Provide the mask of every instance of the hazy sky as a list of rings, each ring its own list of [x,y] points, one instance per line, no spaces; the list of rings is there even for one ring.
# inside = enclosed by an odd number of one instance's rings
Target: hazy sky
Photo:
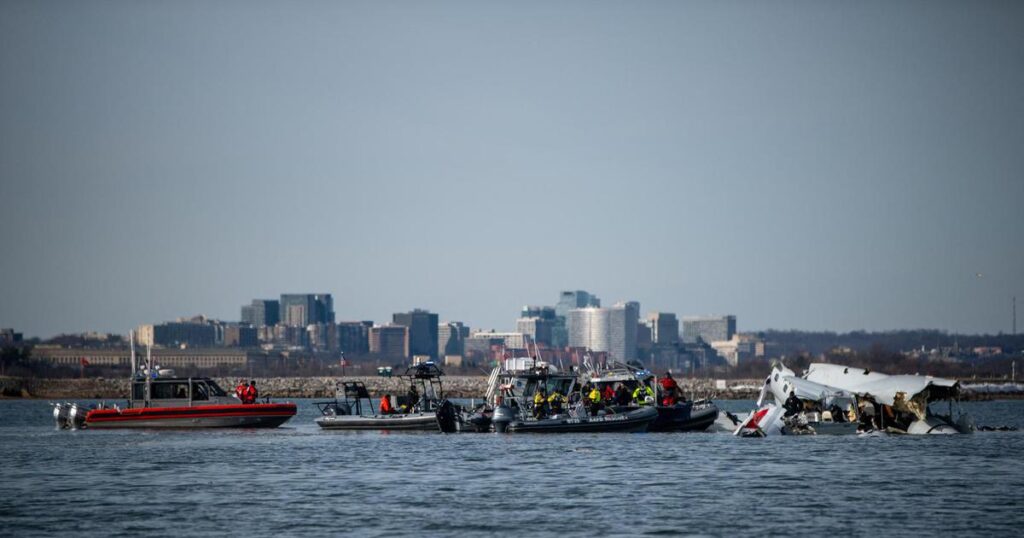
[[[1012,294],[1020,296],[1024,330],[1024,19],[1023,2],[206,2],[49,2],[4,0],[0,13],[0,325],[40,336],[83,330],[125,331],[136,325],[196,314],[237,320],[240,304],[286,292],[332,292],[339,319],[390,320],[391,313],[421,306],[476,327],[512,328],[522,304],[554,304],[561,289],[588,289],[607,303],[638,299],[643,312],[735,313],[740,330],[783,328],[850,330],[930,327],[958,331],[1010,332]]]

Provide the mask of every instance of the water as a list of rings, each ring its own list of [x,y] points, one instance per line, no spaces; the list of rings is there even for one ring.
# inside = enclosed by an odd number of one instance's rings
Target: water
[[[303,400],[299,414],[281,429],[244,431],[54,431],[46,401],[0,401],[0,535],[150,536],[247,534],[396,536],[485,535],[573,536],[698,534],[873,535],[913,534],[1020,535],[1024,504],[1024,432],[991,432],[965,436],[791,437],[740,439],[724,434],[636,434],[524,435],[351,432],[321,432],[312,421],[318,411]],[[979,424],[1024,426],[1024,401],[964,403]],[[750,402],[724,402],[725,409],[748,410]]]

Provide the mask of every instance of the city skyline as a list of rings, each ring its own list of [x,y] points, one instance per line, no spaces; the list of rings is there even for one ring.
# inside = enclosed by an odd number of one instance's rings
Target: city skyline
[[[607,302],[638,301],[646,311],[737,315],[745,329],[851,330],[932,328],[961,333],[1011,332],[1011,296],[1024,296],[1024,210],[1024,69],[1024,4],[942,3],[930,9],[915,3],[820,4],[654,3],[638,6],[570,1],[544,4],[279,4],[229,1],[201,6],[150,3],[8,2],[0,4],[0,262],[0,324],[31,337],[96,330],[122,333],[137,325],[199,314],[235,320],[243,303],[292,289],[333,293],[338,320],[384,319],[417,306],[477,326],[512,329],[523,304],[550,304],[560,290],[590,289]]]

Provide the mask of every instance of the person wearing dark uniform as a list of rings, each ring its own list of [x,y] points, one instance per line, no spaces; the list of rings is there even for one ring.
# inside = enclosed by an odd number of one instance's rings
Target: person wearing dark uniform
[[[803,405],[799,398],[797,398],[794,391],[791,391],[789,396],[783,406],[786,411],[784,415],[786,417],[790,417],[799,413],[802,409]]]
[[[620,406],[625,406],[629,405],[632,399],[630,392],[624,384],[620,384],[616,390],[615,399],[615,403]]]

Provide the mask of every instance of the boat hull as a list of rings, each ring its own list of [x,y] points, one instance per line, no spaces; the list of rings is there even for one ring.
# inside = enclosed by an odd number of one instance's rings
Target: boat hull
[[[324,416],[316,419],[316,423],[325,430],[387,430],[438,431],[438,423],[435,413],[416,413],[410,414],[363,416],[344,415]]]
[[[641,432],[646,431],[651,423],[657,418],[658,414],[654,408],[641,408],[623,413],[613,413],[605,415],[580,417],[560,417],[529,421],[512,421],[505,430],[510,433],[585,433],[608,432]]]
[[[183,407],[158,407],[123,409],[98,409],[90,411],[85,417],[85,426],[91,429],[126,428],[271,428],[280,426],[296,414],[297,410],[296,405],[291,403],[259,404],[218,405]]]
[[[692,401],[670,407],[657,407],[658,417],[650,424],[649,431],[658,432],[668,432],[677,431],[681,432],[694,431],[704,431],[716,421],[719,415],[719,409],[712,403],[695,407]]]

